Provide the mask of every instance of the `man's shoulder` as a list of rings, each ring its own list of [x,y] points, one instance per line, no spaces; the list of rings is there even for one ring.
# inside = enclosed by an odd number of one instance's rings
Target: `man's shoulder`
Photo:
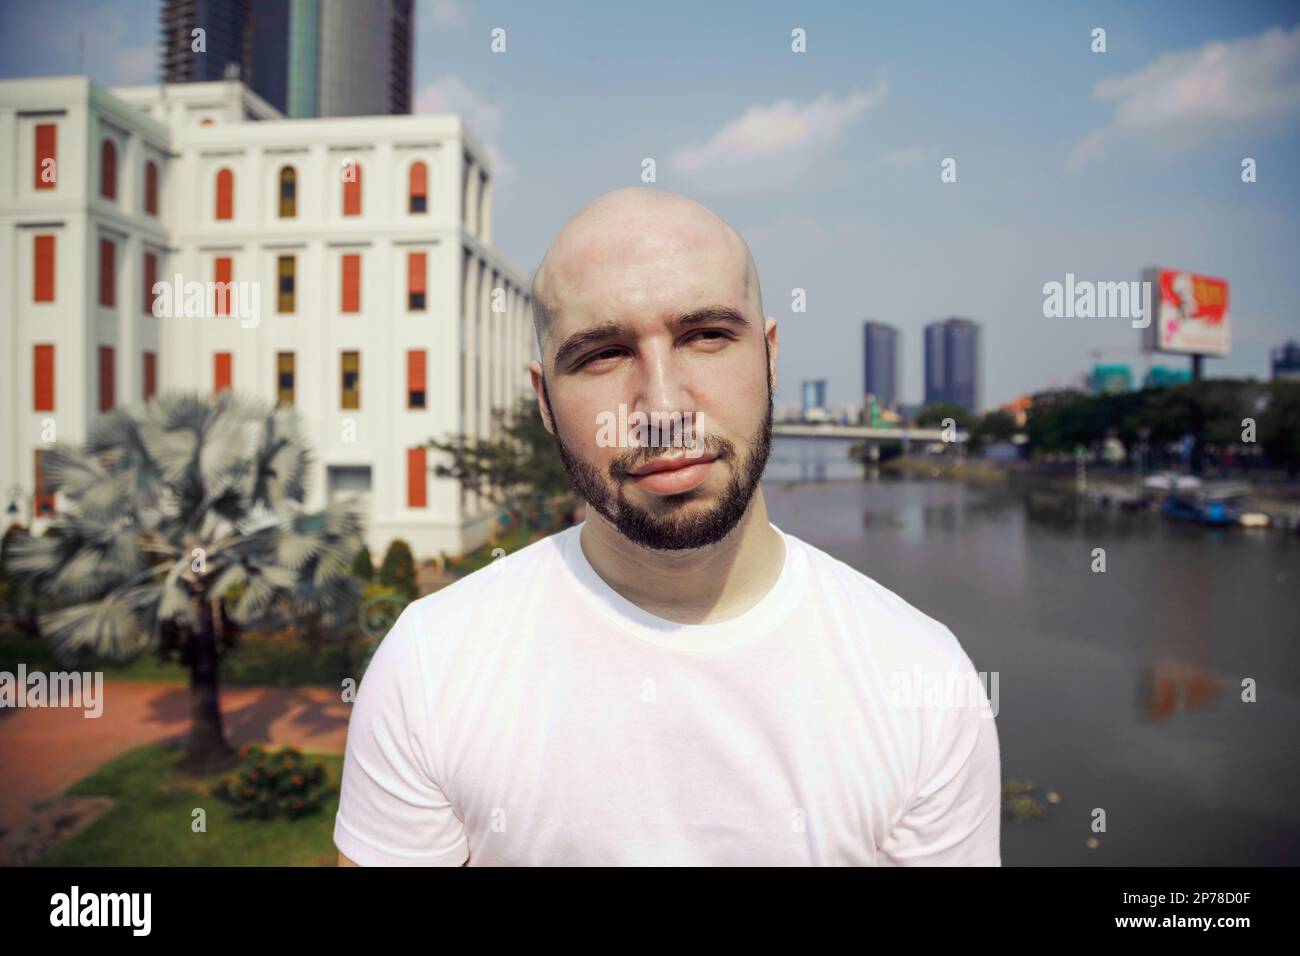
[[[893,645],[905,647],[910,654],[929,653],[950,661],[957,653],[964,653],[956,636],[948,626],[924,612],[897,593],[865,573],[802,539],[794,538],[807,555],[810,575],[814,581],[820,581],[828,592],[837,593],[850,605],[865,633],[874,637],[887,637]]]

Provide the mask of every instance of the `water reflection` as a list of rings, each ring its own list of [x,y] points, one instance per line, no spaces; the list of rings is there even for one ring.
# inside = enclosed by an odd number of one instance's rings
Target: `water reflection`
[[[864,480],[862,472],[836,480],[843,468],[826,447],[810,452],[828,477],[818,485],[766,479],[765,494],[772,521],[872,577],[954,631],[978,670],[1001,674],[1001,707],[998,719],[1004,778],[1028,779],[1062,795],[1060,804],[1032,823],[1004,825],[1004,862],[1062,865],[1300,864],[1300,768],[1295,741],[1300,738],[1300,641],[1295,640],[1300,594],[1292,584],[1300,570],[1300,540],[1293,536],[1231,528],[1213,531],[1144,512],[1079,507],[1071,497],[1003,485],[976,486],[938,481]],[[788,439],[776,439],[788,476],[821,473]],[[1105,807],[1112,832],[1094,835],[1088,830],[1091,809]],[[1260,688],[1258,704],[1242,701],[1242,680],[1254,680]]]

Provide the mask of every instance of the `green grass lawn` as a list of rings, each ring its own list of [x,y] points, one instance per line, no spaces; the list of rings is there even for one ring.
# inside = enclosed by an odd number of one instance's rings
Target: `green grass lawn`
[[[338,856],[332,841],[343,755],[304,753],[304,758],[323,762],[328,783],[320,811],[298,819],[269,821],[235,818],[232,807],[214,796],[205,796],[204,787],[215,785],[221,775],[198,779],[176,772],[175,765],[182,755],[182,749],[152,745],[134,748],[82,780],[66,792],[76,796],[105,796],[114,800],[113,806],[81,832],[49,850],[35,862],[40,866],[333,866]],[[206,832],[192,832],[193,809],[202,807],[206,812]]]
[[[337,689],[344,677],[356,677],[365,654],[375,642],[363,637],[354,641],[350,650],[351,665],[345,666],[339,645],[329,644],[314,650],[300,639],[250,633],[245,635],[235,650],[220,663],[220,680],[224,686],[323,686]],[[72,666],[61,664],[45,639],[31,639],[12,632],[0,632],[0,670],[15,673],[19,662],[25,663],[28,672],[69,670],[102,671],[108,680],[188,683],[188,673],[178,662],[160,662],[155,655],[146,652],[128,663],[85,657]]]

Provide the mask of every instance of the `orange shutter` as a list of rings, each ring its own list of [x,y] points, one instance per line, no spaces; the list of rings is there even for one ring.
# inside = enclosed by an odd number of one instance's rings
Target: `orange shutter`
[[[115,404],[115,366],[114,349],[110,346],[100,346],[98,350],[99,364],[99,411],[104,412],[111,411]]]
[[[100,239],[100,288],[99,301],[100,305],[110,307],[115,306],[115,253],[113,241],[107,239]]]
[[[143,313],[152,314],[155,295],[153,289],[157,279],[157,256],[153,253],[145,253],[143,267]]]
[[[230,388],[232,373],[232,354],[228,352],[216,352],[214,356],[214,392],[219,392]]]
[[[34,302],[53,302],[55,298],[55,262],[56,240],[54,235],[36,235],[34,239]]]
[[[358,216],[362,214],[362,169],[360,163],[354,163],[350,171],[345,169],[344,173],[345,177],[343,184],[343,216]]]
[[[427,480],[426,449],[422,447],[408,449],[408,507],[415,508],[421,508],[426,507],[427,499]]]
[[[217,173],[216,184],[216,220],[229,220],[233,218],[233,172],[227,168],[223,168]]]
[[[143,354],[143,388],[142,392],[144,401],[149,402],[153,397],[156,390],[156,353],[146,350]]]
[[[342,258],[342,302],[341,311],[345,313],[355,313],[360,311],[360,283],[361,261],[360,254],[344,254]]]
[[[57,126],[53,124],[40,124],[35,127],[35,155],[34,188],[38,190],[54,189],[57,184]],[[47,181],[43,176],[46,160],[53,161],[52,169],[55,177]]]
[[[426,391],[426,352],[422,350],[408,350],[407,357],[408,392]]]
[[[51,344],[34,345],[34,411],[55,411],[55,346]]]
[[[228,257],[216,257],[214,264],[214,281],[219,284],[229,284],[232,280],[232,259]],[[214,292],[214,315],[229,315],[231,289],[216,288]]]
[[[157,214],[158,193],[157,166],[153,161],[148,161],[145,168],[145,211],[152,216]]]
[[[416,162],[410,168],[409,187],[410,197],[427,197],[427,165],[422,162]]]
[[[426,253],[420,252],[413,252],[408,254],[408,293],[424,293],[426,289]]]
[[[105,198],[116,199],[117,165],[117,154],[116,147],[113,141],[108,138],[102,141],[101,154],[101,193]]]

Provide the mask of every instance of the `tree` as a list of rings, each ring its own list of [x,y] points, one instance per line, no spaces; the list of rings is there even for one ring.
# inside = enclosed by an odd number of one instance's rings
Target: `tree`
[[[414,558],[408,543],[401,539],[395,539],[390,544],[385,554],[379,574],[379,584],[392,589],[405,596],[409,600],[414,600],[418,595]]]
[[[976,437],[982,443],[1004,442],[1011,440],[1017,430],[1014,417],[1008,412],[1000,410],[994,410],[985,415],[976,426]]]
[[[976,421],[976,417],[964,407],[953,403],[940,402],[926,405],[916,414],[915,425],[920,428],[942,428],[944,419],[952,418],[957,430],[969,432]]]
[[[427,446],[448,454],[451,463],[435,465],[435,475],[454,478],[463,488],[477,492],[508,512],[512,520],[522,520],[526,535],[530,522],[535,522],[548,500],[572,489],[554,438],[546,428],[537,402],[533,396],[524,396],[507,412],[499,410],[494,413],[502,437],[492,440],[478,440],[472,435],[461,434],[442,440],[429,440]]]
[[[191,394],[162,394],[146,406],[119,409],[97,420],[81,450],[58,445],[44,455],[43,468],[66,503],[44,534],[11,542],[10,570],[38,591],[59,596],[62,606],[42,616],[42,629],[61,659],[71,661],[84,651],[122,660],[153,649],[165,657],[175,649],[190,673],[191,730],[181,766],[199,773],[226,767],[233,753],[224,736],[219,703],[218,667],[221,657],[232,648],[240,628],[268,625],[315,614],[334,624],[353,617],[360,588],[348,571],[361,539],[360,518],[341,506],[309,515],[302,510],[310,453],[300,434],[296,412],[226,392],[210,397]]]
[[[1261,444],[1273,463],[1286,469],[1289,477],[1294,478],[1300,467],[1300,382],[1272,382],[1271,393],[1259,427]]]
[[[362,545],[355,557],[351,570],[352,575],[361,580],[368,582],[373,581],[375,572],[371,555],[367,546]]]

